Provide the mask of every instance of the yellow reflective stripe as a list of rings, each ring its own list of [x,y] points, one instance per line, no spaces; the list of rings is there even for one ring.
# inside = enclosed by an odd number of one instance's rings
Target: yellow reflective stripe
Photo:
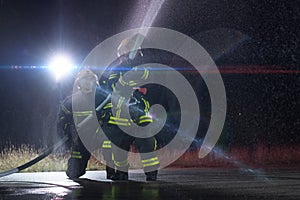
[[[129,81],[128,85],[131,86],[136,86],[138,84],[134,81]]]
[[[145,79],[144,77],[145,80],[148,79],[150,71],[147,69],[146,72],[147,70],[146,75]]]
[[[139,124],[147,122],[151,122],[149,123],[153,122],[152,117],[148,115],[144,115],[140,117],[140,121],[138,122]]]
[[[64,113],[65,112],[67,114],[71,114],[71,113],[62,103],[61,107]]]
[[[98,133],[100,129],[99,125],[96,130],[96,133]]]
[[[117,74],[110,74],[109,79],[112,79],[117,77],[119,75]]]
[[[110,119],[117,121],[124,122],[129,122],[129,120],[125,118],[120,118],[111,116]]]
[[[145,106],[144,111],[147,112],[148,112],[147,108],[147,104],[145,99],[143,97],[142,100],[143,101]]]
[[[150,106],[149,102],[143,98],[142,97],[142,101],[143,101],[145,106],[144,110],[147,114],[148,113]]]
[[[139,117],[141,118],[139,119],[150,118],[152,119],[153,118],[149,115],[143,115]]]
[[[155,151],[157,148],[157,140],[155,138],[154,149]]]
[[[122,77],[122,75],[119,79],[120,84],[124,86],[128,85],[127,82],[124,81]]]
[[[102,148],[111,148],[111,141],[107,140],[106,139],[103,143]]]
[[[109,149],[113,147],[110,145],[104,145],[103,143],[102,148],[104,148]]]
[[[128,160],[122,161],[119,162],[114,160],[114,164],[118,167],[124,167],[128,165]]]
[[[147,164],[143,164],[143,167],[147,167],[157,165],[159,164],[159,161],[158,161],[151,163]]]
[[[124,86],[135,86],[138,84],[136,82],[132,80],[128,82],[125,81],[122,76],[119,78],[119,80],[120,84]]]
[[[116,89],[114,84],[111,85],[111,86],[114,92],[116,92]]]
[[[125,97],[120,97],[117,105],[117,109],[121,108],[121,106],[122,104],[125,99]]]
[[[116,117],[120,117],[121,113],[121,108],[122,104],[125,99],[125,97],[120,97],[118,101],[118,103],[116,109]]]
[[[156,157],[152,158],[143,160],[142,161],[143,166],[146,167],[157,165],[159,164],[158,157]]]
[[[72,155],[71,157],[73,158],[82,159],[82,156],[80,155]]]
[[[155,161],[159,160],[158,159],[158,157],[152,157],[154,158],[146,159],[142,160],[142,163],[150,162]]]
[[[71,157],[74,158],[80,159],[83,157],[80,155],[81,153],[77,151],[72,151],[72,153]]]
[[[104,108],[105,109],[113,107],[112,103],[109,103],[105,105]]]
[[[77,116],[86,116],[94,113],[92,112],[94,111],[77,111],[79,112],[74,112],[74,115]]]
[[[148,119],[146,120],[141,120],[140,119],[139,124],[149,122],[150,123],[154,121],[152,119]]]
[[[153,122],[152,117],[149,115],[142,115],[144,116],[140,116],[140,118],[138,119],[140,119],[139,123],[151,122],[149,123]]]
[[[149,74],[149,70],[145,68],[144,69],[144,73],[141,78],[142,79],[146,80],[148,78]]]
[[[125,118],[121,118],[110,116],[110,118],[108,122],[108,123],[113,124],[125,126],[129,126],[131,125],[131,121],[130,120]]]
[[[93,111],[89,110],[87,111],[77,111],[73,113],[84,114],[92,114]]]
[[[116,116],[120,117],[121,113],[121,109],[120,109],[116,111]]]
[[[109,120],[108,122],[109,124],[120,125],[125,126],[129,126],[132,124],[128,123],[117,122]]]

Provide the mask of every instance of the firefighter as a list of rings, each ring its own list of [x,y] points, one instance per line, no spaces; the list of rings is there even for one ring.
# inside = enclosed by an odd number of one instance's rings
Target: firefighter
[[[113,180],[128,180],[128,174],[129,164],[127,159],[130,146],[134,143],[141,155],[141,161],[143,165],[147,181],[155,181],[157,178],[157,170],[159,166],[159,161],[155,152],[156,148],[156,141],[155,137],[134,137],[122,131],[119,127],[120,126],[130,127],[134,123],[140,126],[145,126],[152,122],[152,118],[149,114],[150,105],[146,97],[146,88],[142,88],[136,87],[149,77],[149,69],[133,67],[130,65],[137,59],[144,55],[139,47],[136,51],[131,51],[133,48],[137,39],[140,39],[141,35],[137,34],[132,37],[124,39],[118,48],[119,63],[116,67],[112,67],[107,74],[107,80],[102,82],[108,90],[113,92],[118,95],[113,96],[111,100],[104,108],[105,116],[107,124],[107,129],[104,131],[106,135],[112,142],[114,160],[114,164],[117,170]],[[130,71],[136,73],[134,80],[126,80],[123,75],[127,72],[125,71]],[[126,108],[130,111],[130,117],[123,113]],[[127,92],[131,92],[130,98],[125,95]],[[134,133],[138,135],[144,133]],[[112,111],[114,109],[115,116]]]
[[[71,156],[68,161],[68,164],[66,173],[69,178],[73,179],[78,178],[85,173],[88,161],[91,155],[82,142],[78,135],[75,125],[74,121],[75,119],[77,124],[91,114],[92,114],[95,107],[91,106],[88,100],[95,97],[95,103],[96,107],[102,103],[105,98],[105,92],[99,87],[98,78],[92,71],[88,69],[84,69],[79,72],[75,81],[75,86],[77,87],[78,91],[71,96],[67,97],[62,103],[60,107],[58,123],[58,130],[59,134],[67,134],[72,140],[72,147]],[[105,158],[107,163],[106,168],[107,178],[109,179],[114,176],[115,171],[113,167],[113,163],[112,158],[110,141],[104,140],[102,145],[104,158]],[[76,110],[73,114],[72,107],[72,99],[74,105],[74,102],[80,102],[84,106],[78,111]],[[99,129],[90,131],[99,132]],[[101,120],[99,124],[103,124]]]

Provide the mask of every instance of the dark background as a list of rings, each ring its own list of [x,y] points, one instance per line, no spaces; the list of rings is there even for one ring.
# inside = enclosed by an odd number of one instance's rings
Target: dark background
[[[256,144],[261,143],[271,146],[299,145],[300,140],[299,131],[300,127],[299,112],[299,90],[300,86],[299,73],[299,42],[300,38],[299,17],[300,10],[298,1],[257,0],[249,1],[226,1],[166,0],[162,6],[152,26],[168,28],[179,31],[191,37],[200,43],[210,54],[219,68],[223,78],[227,94],[228,110],[224,132],[220,141],[224,145],[232,145],[253,148]],[[0,0],[0,93],[1,97],[0,110],[0,145],[12,144],[19,145],[24,143],[41,147],[51,144],[55,139],[55,122],[59,99],[70,93],[75,72],[64,80],[58,86],[54,79],[47,70],[38,67],[47,65],[50,57],[56,52],[69,52],[78,66],[93,48],[107,38],[122,31],[139,27],[150,4],[149,1],[75,1],[67,0],[31,1]],[[24,69],[24,66],[37,66],[36,69]],[[202,91],[199,85],[197,93]]]

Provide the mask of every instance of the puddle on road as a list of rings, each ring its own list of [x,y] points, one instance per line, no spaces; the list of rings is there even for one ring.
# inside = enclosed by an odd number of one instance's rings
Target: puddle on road
[[[172,199],[179,199],[183,200],[188,199],[222,199],[224,198],[234,200],[240,199],[246,196],[240,196],[230,193],[220,193],[220,191],[209,189],[209,190],[202,188],[188,187],[168,182],[156,181],[158,182],[139,182],[135,181],[113,182],[105,182],[86,179],[79,179],[75,185],[67,186],[57,184],[47,183],[25,182],[0,182],[0,200],[56,200],[98,200],[103,199],[107,200],[114,199],[141,199],[145,200],[152,199],[150,200],[159,199],[165,200]]]
[[[66,187],[53,184],[44,183],[24,182],[1,182],[0,185],[0,199],[7,200],[13,200],[11,199],[17,200],[22,199],[22,200],[26,199],[35,200],[49,200],[53,199],[60,200],[55,198],[59,197],[63,197],[67,195],[69,193],[73,191],[71,190]]]
[[[21,199],[40,200],[55,200],[78,199],[86,199],[84,200],[93,199],[122,199],[126,198],[139,199],[159,199],[159,192],[157,184],[150,184],[127,181],[129,182],[103,182],[88,180],[78,180],[79,186],[73,186],[71,187],[45,183],[23,182],[4,182],[0,183],[0,200],[17,200]]]

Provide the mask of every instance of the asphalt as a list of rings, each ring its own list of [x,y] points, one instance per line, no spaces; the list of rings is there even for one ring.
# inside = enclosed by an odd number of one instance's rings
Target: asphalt
[[[10,200],[14,199],[31,200],[55,200],[78,199],[90,200],[97,199],[161,199],[165,200],[170,199],[178,199],[182,200],[189,199],[228,199],[232,200],[249,199],[300,199],[300,170],[270,170],[266,171],[260,170],[222,169],[211,168],[199,169],[162,169],[159,173],[158,180],[154,182],[146,182],[145,177],[141,170],[130,170],[129,181],[116,182],[105,179],[105,171],[89,171],[78,180],[72,180],[68,179],[64,172],[19,173],[0,178],[0,200]]]

